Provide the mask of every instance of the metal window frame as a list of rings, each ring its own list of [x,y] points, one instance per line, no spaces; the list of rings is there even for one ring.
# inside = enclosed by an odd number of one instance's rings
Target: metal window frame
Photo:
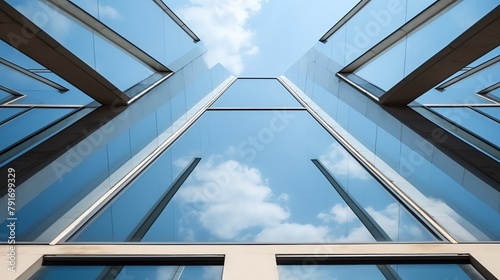
[[[484,89],[477,92],[476,94],[481,95],[483,95],[491,92],[492,91],[496,90],[496,89],[500,88],[500,82],[498,82]]]
[[[182,21],[165,3],[161,0],[153,0],[172,20],[192,38],[195,43],[200,41],[200,38]]]
[[[362,255],[351,254],[347,255],[342,254],[336,255],[302,255],[276,254],[276,262],[278,266],[297,265],[354,265],[375,265],[387,279],[401,279],[396,271],[390,265],[425,265],[454,264],[459,266],[471,279],[475,279],[476,276],[480,276],[486,279],[496,279],[489,271],[469,254],[406,254]]]
[[[325,43],[326,43],[331,36],[342,27],[358,13],[370,0],[360,0],[357,4],[332,27],[319,39],[320,42]]]
[[[318,159],[310,159],[313,163],[329,182],[336,191],[348,206],[354,213],[375,239],[377,241],[390,241],[392,240],[389,236],[385,231],[361,205],[352,197],[348,194],[340,184],[334,177],[324,166]]]
[[[449,80],[442,83],[436,87],[436,89],[442,91],[446,89],[448,87],[463,80],[468,77],[474,74],[495,64],[500,61],[500,55],[497,56],[477,66],[472,68],[457,76]],[[483,94],[488,92],[496,88],[490,90],[489,87],[487,88],[482,90],[477,93],[478,94]],[[497,88],[500,87],[500,83],[497,83]]]
[[[162,265],[183,266],[192,265],[215,266],[224,265],[225,254],[201,254],[199,255],[43,255],[42,266],[64,266],[68,265],[85,266],[98,266],[130,265],[153,266]]]

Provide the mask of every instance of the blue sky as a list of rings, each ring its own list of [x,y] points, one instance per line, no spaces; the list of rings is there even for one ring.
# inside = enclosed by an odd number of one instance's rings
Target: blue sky
[[[197,34],[210,52],[211,63],[220,62],[233,73],[239,76],[245,76],[274,77],[282,74],[308,50],[312,47],[327,30],[332,27],[358,0],[315,0],[311,1],[265,0],[163,0]]]

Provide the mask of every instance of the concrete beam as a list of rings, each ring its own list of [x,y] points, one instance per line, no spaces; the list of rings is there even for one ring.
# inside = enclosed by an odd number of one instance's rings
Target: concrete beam
[[[95,70],[84,62],[79,58],[34,24],[14,8],[4,1],[0,1],[0,38],[6,42],[70,83],[103,105],[126,105],[129,98],[120,90]]]
[[[458,37],[394,86],[379,98],[379,102],[384,105],[397,106],[404,106],[411,102],[447,78],[461,69],[479,58],[486,53],[497,47],[500,41],[500,6],[498,6],[490,12]]]

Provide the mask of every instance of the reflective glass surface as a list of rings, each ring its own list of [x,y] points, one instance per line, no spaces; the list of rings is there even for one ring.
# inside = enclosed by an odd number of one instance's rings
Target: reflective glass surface
[[[220,280],[222,277],[223,266],[137,266],[133,265],[123,266],[69,266],[44,266],[28,279],[37,280],[59,280],[72,279],[76,280],[101,279],[153,279],[176,280]]]
[[[498,132],[500,128],[500,123],[497,121],[468,107],[456,107],[452,108],[440,107],[432,107],[432,110],[438,113],[449,120],[455,124],[460,126],[464,128],[468,131],[485,140],[491,143],[497,147],[500,147],[500,138]]]
[[[5,91],[1,90],[0,91],[0,104],[2,104],[9,101],[10,99],[11,101],[14,97],[13,95]]]
[[[290,84],[311,107],[369,161],[415,201],[455,238],[462,241],[500,240],[500,220],[499,209],[500,193],[496,185],[489,183],[489,179],[476,175],[441,151],[407,125],[414,125],[404,118],[399,121],[398,116],[378,105],[371,99],[334,75],[342,67],[330,67],[336,63],[315,47],[305,55],[287,72],[286,77],[291,80]],[[496,81],[487,77],[495,77],[496,73],[489,72],[486,76],[480,72],[463,81],[469,86],[462,90],[457,83],[457,89],[447,89],[441,92],[436,90],[430,99],[426,94],[426,100],[432,103],[474,104],[490,103],[475,94],[476,86],[485,81],[490,85]],[[470,122],[466,118],[473,114],[462,115],[463,110],[459,110],[449,118],[464,119],[460,122]],[[493,141],[495,129],[490,125],[487,132]],[[486,129],[478,127],[479,131]]]
[[[343,188],[388,236],[387,241],[432,241],[437,240],[393,198],[305,111],[208,111],[180,139],[106,208],[73,237],[70,241],[128,241],[145,224],[155,204],[163,194],[167,193],[174,180],[195,157],[201,157],[201,161],[147,230],[140,240],[154,242],[316,242],[374,242],[374,237],[310,159],[317,159],[325,166]]]
[[[28,109],[26,108],[0,108],[0,124],[2,124],[12,118],[26,110]]]
[[[45,109],[35,108],[37,109],[32,109],[0,125],[0,134],[2,135],[2,139],[0,142],[0,151],[2,151],[8,147],[38,131],[39,130],[62,118],[76,109],[53,108],[55,109]]]
[[[233,84],[211,107],[261,107],[301,107],[301,106],[278,80],[274,79],[238,79]]]
[[[278,265],[279,280],[289,280],[293,279],[302,280],[325,279],[351,280],[352,279],[378,279],[382,280],[389,279],[400,279],[405,280],[416,279],[433,279],[437,280],[448,279],[462,280],[471,279],[485,279],[470,265],[446,264],[427,264],[421,265],[411,264],[399,265]],[[383,274],[392,273],[388,276]]]
[[[190,73],[196,75],[189,80],[190,86],[198,91],[187,99],[183,84],[188,71],[182,70],[175,73],[176,79],[168,79],[128,107],[95,132],[83,130],[87,137],[74,145],[63,154],[28,180],[17,187],[19,199],[16,203],[16,213],[23,222],[16,229],[16,241],[50,242],[68,225],[94,202],[164,141],[169,137],[209,100],[213,97],[213,89],[228,78],[228,72],[220,67],[208,68],[203,59],[202,55],[196,60],[191,62]],[[21,135],[31,127],[38,129],[44,126],[43,120],[51,116],[51,113],[40,113],[44,110],[48,112],[66,109],[31,109],[39,112],[42,116],[32,115],[28,124],[12,126],[15,131],[24,130],[12,135]],[[0,108],[0,116],[8,117],[21,113],[10,109]],[[189,100],[191,108],[179,107],[177,102],[171,99],[173,95],[184,103]],[[102,121],[102,115],[90,113],[86,118],[95,119],[97,123]],[[4,226],[0,231],[0,238],[4,239],[9,234]],[[6,211],[0,213],[0,221],[6,223]],[[1,199],[0,207],[6,207],[7,200]],[[181,81],[180,86],[171,84],[176,80]],[[7,125],[24,115],[0,125]],[[179,154],[174,148],[171,153]],[[7,145],[5,140],[0,143]],[[75,137],[71,133],[68,137]],[[33,119],[40,120],[34,123]]]

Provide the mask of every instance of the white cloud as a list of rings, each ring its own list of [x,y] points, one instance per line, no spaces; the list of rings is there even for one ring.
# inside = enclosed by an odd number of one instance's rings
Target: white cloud
[[[372,207],[367,207],[366,210],[380,226],[390,236],[392,240],[418,240],[423,237],[423,233],[420,227],[413,223],[409,222],[405,223],[401,221],[400,212],[405,211],[399,208],[403,207],[396,203],[391,203],[385,208],[379,211],[374,210]]]
[[[327,242],[330,229],[325,226],[316,226],[309,224],[286,223],[282,223],[273,227],[265,228],[256,236],[255,241],[260,242],[277,242],[275,241],[284,242],[296,242],[300,243],[309,242]]]
[[[331,269],[325,266],[309,265],[298,265],[296,266],[278,266],[279,275],[279,279],[284,280],[313,280],[320,279],[335,280],[339,278],[334,276],[335,270],[331,270]]]
[[[348,152],[337,143],[333,143],[328,147],[326,152],[321,155],[319,159],[324,166],[332,172],[334,176],[343,176],[360,179],[361,180],[366,180],[370,178],[368,173],[361,165],[351,158]]]
[[[200,204],[194,214],[202,226],[217,238],[226,239],[232,239],[238,236],[242,231],[254,227],[270,227],[278,225],[289,217],[288,211],[279,205],[277,200],[273,198],[272,191],[257,169],[246,166],[232,160],[216,164],[212,160],[208,160],[196,169],[192,179],[178,191],[178,195],[183,203]]]
[[[206,58],[209,65],[214,65],[219,62],[236,74],[240,74],[244,70],[243,57],[257,54],[259,49],[254,42],[254,32],[246,25],[251,16],[258,12],[261,8],[262,0],[190,0],[191,5],[180,8],[177,12],[200,37],[209,51]]]
[[[355,215],[350,208],[345,205],[337,204],[335,204],[330,210],[329,212],[321,212],[318,214],[318,218],[320,218],[324,223],[333,221],[337,223],[342,223],[354,221],[356,216]]]
[[[102,17],[107,17],[115,20],[121,18],[121,16],[119,12],[114,8],[112,6],[104,5],[99,5],[99,16]]]

